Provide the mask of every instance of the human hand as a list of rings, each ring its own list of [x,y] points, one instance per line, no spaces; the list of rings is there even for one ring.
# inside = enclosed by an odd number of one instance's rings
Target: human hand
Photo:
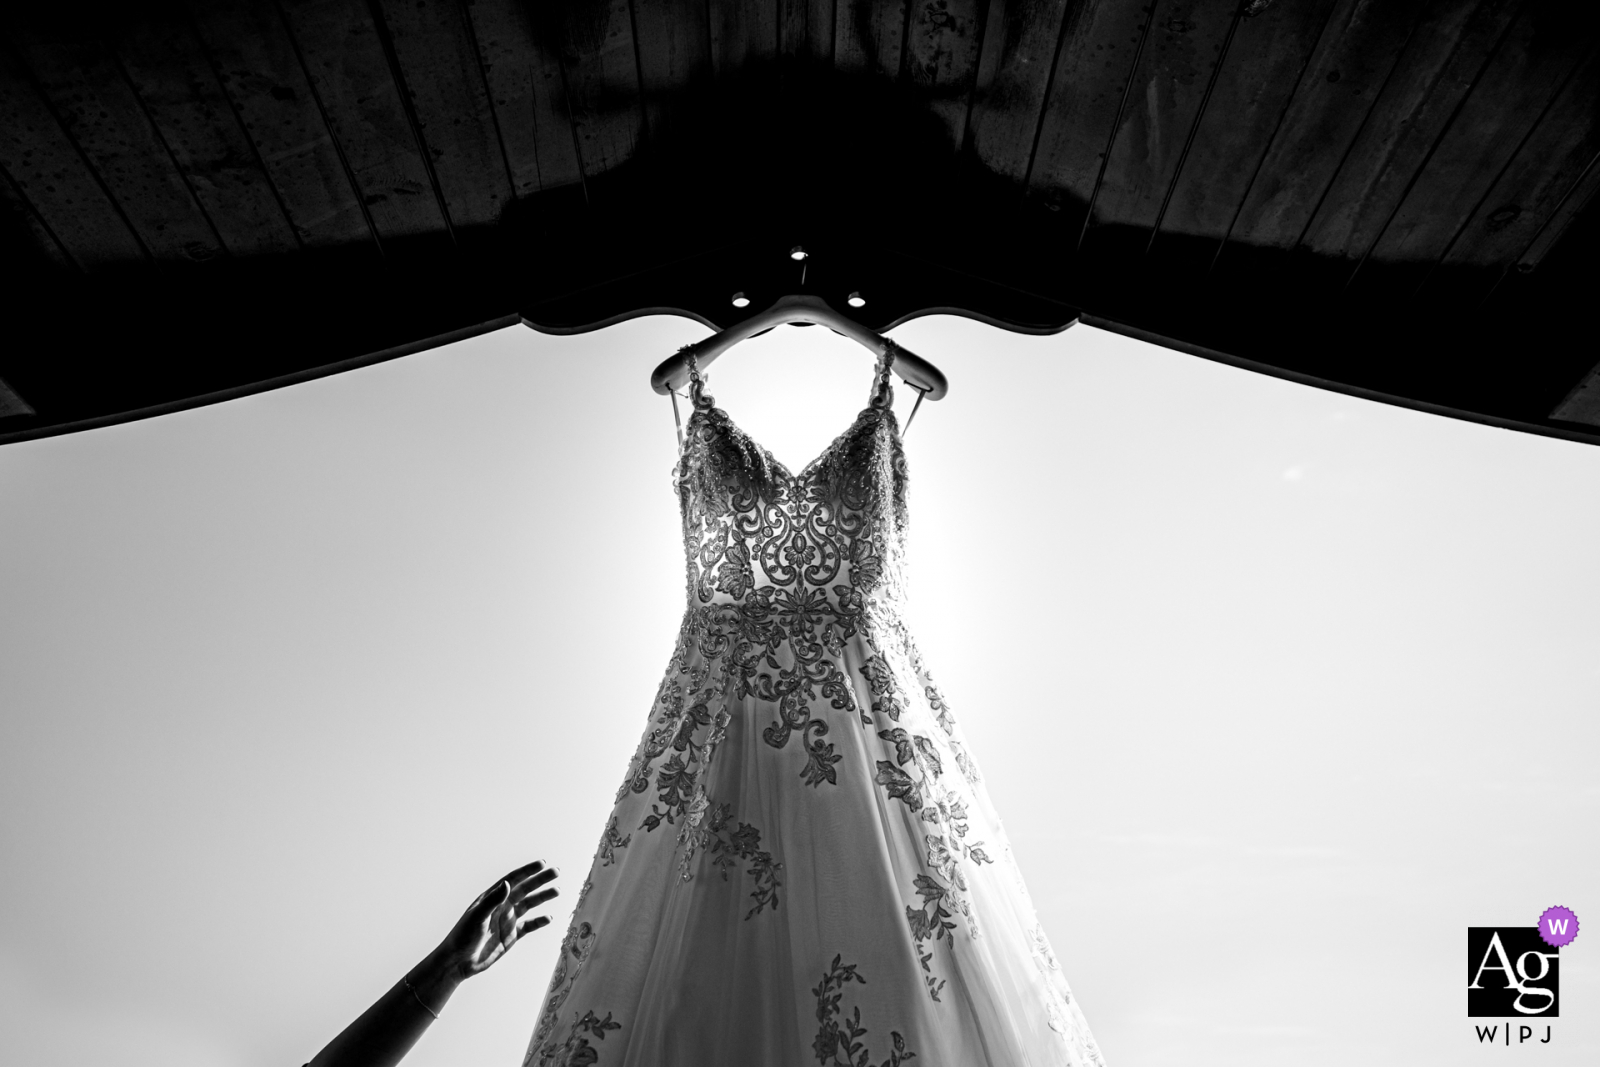
[[[543,888],[557,876],[558,870],[545,868],[541,861],[535,861],[504,876],[477,898],[434,952],[441,969],[458,981],[485,970],[508,951],[521,936],[549,924],[549,917],[532,913],[559,894],[555,888]]]

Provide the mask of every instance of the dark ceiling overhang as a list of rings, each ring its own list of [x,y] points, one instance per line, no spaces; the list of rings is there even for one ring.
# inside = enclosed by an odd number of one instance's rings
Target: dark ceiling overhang
[[[1015,330],[1052,333],[1080,320],[1282,377],[1516,429],[1600,443],[1600,382],[1585,313],[1594,301],[1600,104],[1597,14],[1588,5],[1504,0],[1256,0],[1220,2],[729,2],[650,0],[530,5],[506,0],[213,0],[182,5],[66,9],[10,22],[0,64],[11,330],[0,361],[0,441],[27,439],[214,401],[383,359],[520,320],[542,331],[576,332],[652,311],[677,311],[721,327],[743,316],[729,301],[740,290],[759,308],[802,284],[789,247],[807,246],[805,289],[835,302],[858,290],[868,302],[852,315],[878,330],[922,313],[954,310]]]

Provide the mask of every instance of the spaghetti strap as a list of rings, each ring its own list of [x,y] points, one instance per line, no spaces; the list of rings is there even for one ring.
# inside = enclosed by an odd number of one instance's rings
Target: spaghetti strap
[[[714,398],[703,391],[705,383],[698,369],[697,355],[691,346],[686,346],[680,350],[684,357],[689,376],[690,386],[690,395],[695,411],[710,411],[714,405]]]
[[[872,390],[869,400],[869,406],[875,408],[891,408],[893,403],[893,392],[891,384],[890,372],[896,358],[898,347],[893,341],[884,338],[885,346],[883,354],[879,360]]]

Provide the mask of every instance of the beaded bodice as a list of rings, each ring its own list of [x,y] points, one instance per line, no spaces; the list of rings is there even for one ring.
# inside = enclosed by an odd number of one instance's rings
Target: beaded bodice
[[[889,369],[893,361],[892,347],[881,362],[870,402],[850,426],[796,475],[736,426],[705,392],[691,360],[691,390],[695,401],[676,475],[683,521],[689,606],[737,606],[742,614],[775,621],[792,634],[803,632],[829,645],[829,636],[851,637],[865,614],[886,610],[896,615],[904,594],[906,466],[895,419],[890,407]]]

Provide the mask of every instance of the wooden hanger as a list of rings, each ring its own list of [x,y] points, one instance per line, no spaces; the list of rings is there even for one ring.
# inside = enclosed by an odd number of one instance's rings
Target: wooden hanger
[[[688,382],[687,355],[692,352],[702,373],[719,356],[738,343],[782,324],[820,324],[862,345],[881,358],[888,345],[894,344],[896,351],[892,370],[919,393],[918,406],[923,399],[938,401],[948,393],[948,382],[944,374],[929,362],[835,310],[821,296],[792,294],[780,298],[767,309],[681,350],[661,363],[651,374],[650,385],[657,394],[674,394]]]

